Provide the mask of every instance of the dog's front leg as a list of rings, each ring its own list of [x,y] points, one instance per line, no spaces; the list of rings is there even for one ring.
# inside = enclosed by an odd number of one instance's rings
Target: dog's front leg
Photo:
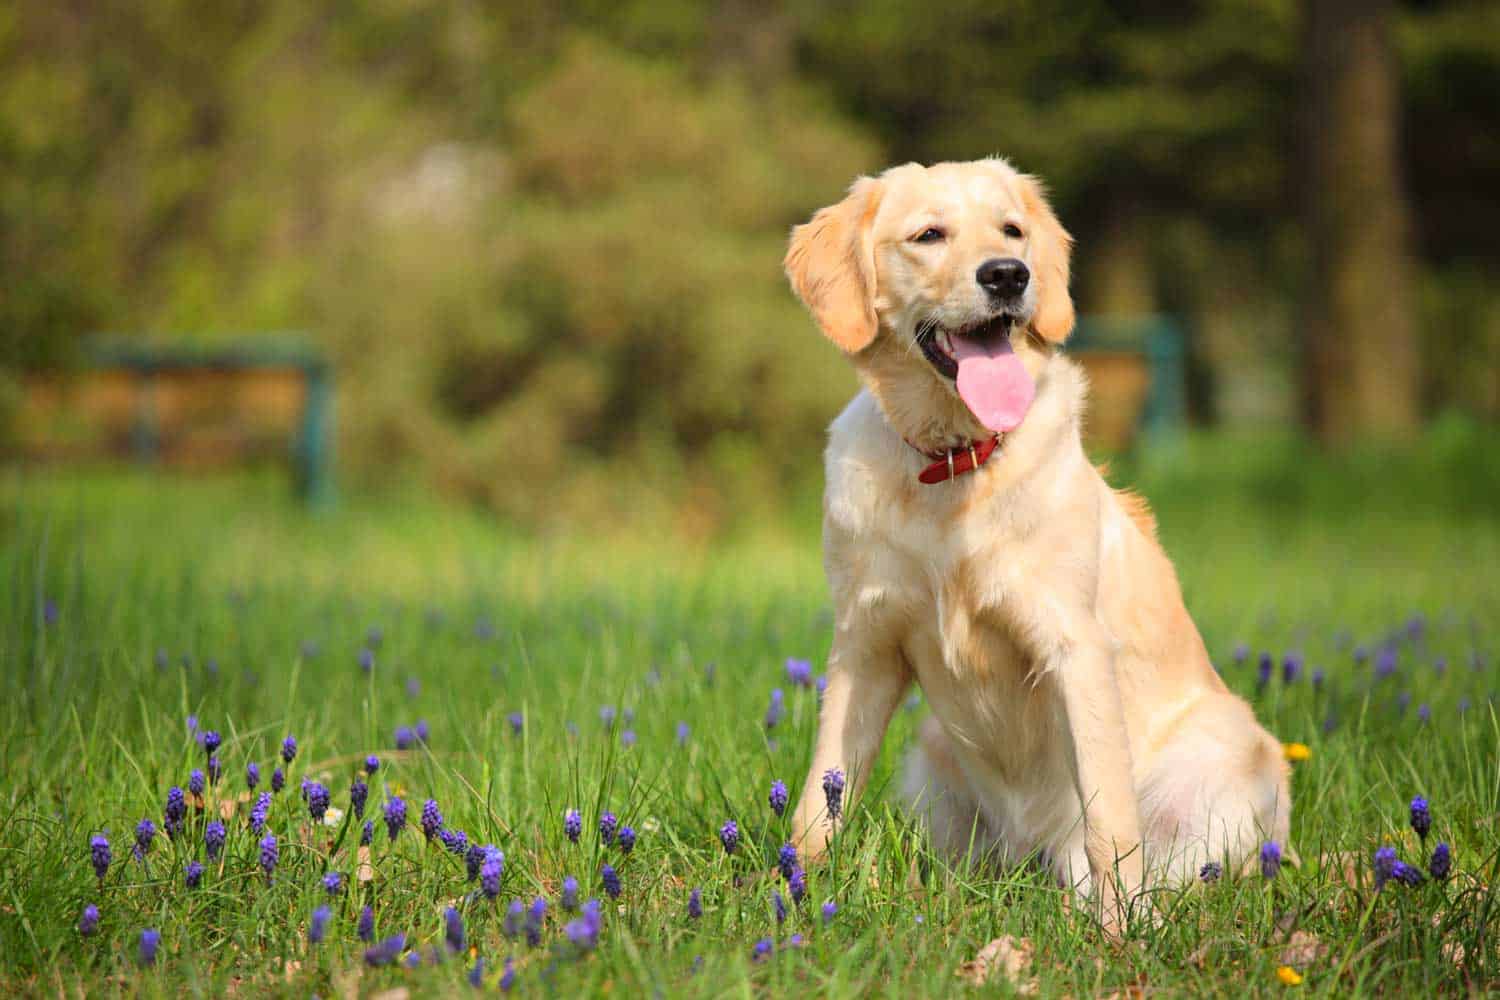
[[[1114,668],[1113,646],[1106,630],[1088,615],[1075,622],[1061,642],[1054,673],[1062,693],[1072,745],[1072,773],[1083,811],[1084,843],[1097,910],[1106,930],[1118,934],[1144,885],[1140,810],[1135,788],[1130,742]]]
[[[910,674],[900,650],[891,645],[873,646],[840,629],[829,657],[827,681],[811,766],[793,820],[793,840],[810,860],[823,855],[837,824],[864,786],[890,720],[910,682]],[[831,817],[823,785],[826,772],[836,769],[845,775],[845,787],[839,799],[841,818]]]

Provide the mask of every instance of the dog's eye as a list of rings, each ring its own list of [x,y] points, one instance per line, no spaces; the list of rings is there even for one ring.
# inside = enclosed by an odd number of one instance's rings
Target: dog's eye
[[[928,227],[913,238],[913,242],[924,244],[929,244],[939,242],[945,239],[945,233],[941,229],[934,227]]]
[[[1022,238],[1023,234],[1021,229],[1016,225],[1012,223],[1005,224],[1004,231],[1005,236],[1014,239]]]

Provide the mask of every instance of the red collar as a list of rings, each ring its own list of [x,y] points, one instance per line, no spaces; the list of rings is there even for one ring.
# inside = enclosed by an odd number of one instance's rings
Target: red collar
[[[983,465],[1000,446],[1001,436],[997,434],[984,441],[967,443],[945,451],[929,452],[911,445],[914,449],[935,460],[917,475],[920,482],[931,485],[940,483],[972,471]]]

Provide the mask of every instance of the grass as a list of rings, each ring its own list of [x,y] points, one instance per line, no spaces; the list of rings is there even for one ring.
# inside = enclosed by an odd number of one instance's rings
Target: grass
[[[773,778],[799,791],[816,721],[816,693],[787,684],[785,659],[823,660],[830,628],[812,511],[789,528],[691,546],[670,538],[524,537],[467,513],[404,498],[357,499],[321,518],[295,508],[272,478],[180,480],[131,474],[15,475],[0,482],[0,647],[8,689],[0,709],[0,993],[167,995],[372,993],[403,984],[421,995],[468,990],[469,954],[437,966],[366,968],[354,930],[360,906],[372,905],[380,937],[403,931],[422,954],[443,941],[443,908],[459,906],[491,987],[512,955],[520,994],[938,996],[970,990],[954,971],[1002,934],[1031,942],[1035,955],[1012,987],[1034,981],[1043,995],[1279,995],[1278,966],[1293,965],[1310,995],[1438,995],[1490,989],[1500,971],[1494,941],[1500,812],[1494,621],[1500,602],[1500,527],[1472,488],[1427,453],[1398,462],[1319,465],[1293,445],[1212,438],[1129,472],[1156,503],[1194,615],[1228,679],[1279,737],[1311,747],[1295,771],[1293,840],[1304,866],[1160,896],[1167,918],[1112,946],[1038,873],[974,871],[934,857],[887,792],[922,706],[898,713],[871,788],[783,928],[771,917],[771,868],[787,828],[765,805]],[[190,715],[223,734],[223,779],[204,805],[229,815],[227,848],[196,890],[184,887],[183,864],[202,855],[202,813],[176,841],[157,836],[143,864],[130,858],[134,828],[205,760],[186,724]],[[322,873],[358,874],[357,824],[312,826],[296,789],[304,776],[326,783],[344,811],[358,760],[380,754],[367,814],[377,819],[368,880],[326,901]],[[1372,891],[1369,858],[1382,843],[1423,865],[1427,854],[1407,826],[1407,802],[1419,792],[1432,802],[1435,840],[1453,844],[1456,874],[1444,883]],[[500,899],[474,898],[462,864],[414,829],[426,798],[438,800],[448,824],[506,854]],[[258,761],[266,782],[284,734],[301,742],[268,824],[280,840],[280,864],[268,885],[246,817],[245,762]],[[625,892],[606,907],[597,951],[580,957],[566,943],[556,899],[565,874],[598,896],[602,861],[618,867]],[[551,906],[541,947],[503,937],[506,904],[542,895]],[[1297,682],[1256,686],[1255,653],[1301,651],[1309,666]],[[640,833],[630,856],[600,845],[593,824],[609,808]],[[1397,674],[1380,681],[1353,653],[1392,640],[1400,653]],[[407,800],[411,824],[392,846],[378,819],[385,800],[398,792]],[[89,867],[89,837],[106,830],[115,860],[101,885]],[[427,745],[394,752],[396,726],[429,722]],[[334,911],[326,941],[307,944],[308,917],[325,900]],[[140,968],[137,942],[147,926],[162,933],[156,966]],[[786,688],[787,716],[770,732],[763,721],[772,687]],[[716,832],[731,817],[743,831],[738,855],[726,858]],[[563,811],[575,806],[586,820],[579,845],[562,836]],[[97,935],[81,937],[76,922],[88,902],[102,911]],[[753,962],[756,940],[806,941]],[[694,922],[684,912],[690,888],[702,887],[705,915]],[[356,659],[380,629],[370,674]],[[1255,652],[1238,667],[1229,652],[1242,641]],[[818,908],[832,898],[839,913],[825,928]]]

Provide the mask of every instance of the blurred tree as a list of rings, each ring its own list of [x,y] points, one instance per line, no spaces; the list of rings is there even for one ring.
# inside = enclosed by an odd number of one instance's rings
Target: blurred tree
[[[1308,355],[1306,387],[1309,420],[1324,441],[1342,443],[1367,434],[1404,435],[1413,432],[1419,421],[1420,358],[1415,327],[1409,211],[1399,172],[1399,73],[1392,41],[1392,4],[1375,0],[1308,0],[1305,37],[1310,97],[1308,225],[1315,266],[1308,319],[1302,330]]]

